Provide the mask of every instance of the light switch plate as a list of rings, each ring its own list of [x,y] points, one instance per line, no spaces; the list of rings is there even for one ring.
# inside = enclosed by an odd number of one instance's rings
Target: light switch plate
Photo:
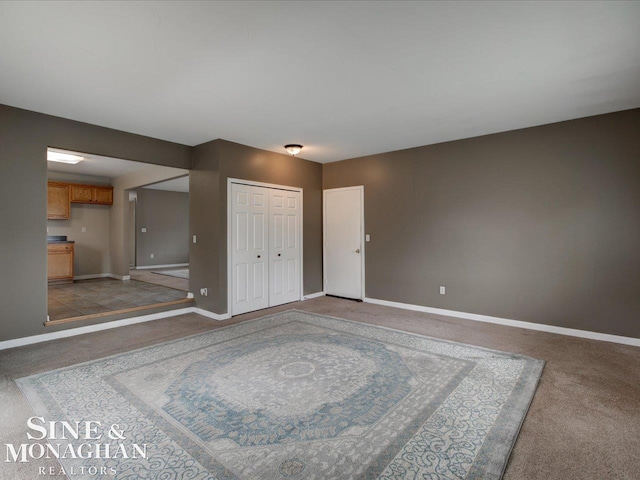
[[[142,227],[141,230],[142,233],[146,233],[147,231],[146,227]]]
[[[370,234],[366,234],[365,236],[365,240],[366,242],[370,242]]]
[[[197,238],[195,234],[192,236],[192,240],[193,244],[196,244],[197,242]]]

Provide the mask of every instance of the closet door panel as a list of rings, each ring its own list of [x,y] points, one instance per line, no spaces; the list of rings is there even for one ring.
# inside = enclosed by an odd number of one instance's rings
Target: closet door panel
[[[281,190],[271,190],[269,219],[270,237],[270,290],[269,299],[270,306],[279,305],[301,300],[300,283],[300,252],[300,217],[301,213],[300,202],[300,192]]]
[[[233,249],[230,253],[232,257],[232,296],[231,314],[235,315],[269,307],[269,289],[268,208],[269,190],[264,188],[238,184],[232,184],[232,239],[231,244]]]

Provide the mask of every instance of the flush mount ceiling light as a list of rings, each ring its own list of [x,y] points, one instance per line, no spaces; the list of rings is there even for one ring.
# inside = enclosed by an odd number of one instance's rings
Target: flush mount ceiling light
[[[68,164],[76,164],[85,159],[83,157],[76,155],[52,151],[47,151],[47,160],[50,161]]]
[[[296,144],[289,144],[284,146],[285,150],[290,154],[293,156],[295,156],[300,152],[303,147],[302,145]]]

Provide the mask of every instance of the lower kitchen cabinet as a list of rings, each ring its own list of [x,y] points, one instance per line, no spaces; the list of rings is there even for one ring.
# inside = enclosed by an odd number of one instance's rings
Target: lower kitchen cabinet
[[[47,245],[48,273],[48,281],[51,283],[73,282],[74,272],[74,247],[73,243],[55,243]]]

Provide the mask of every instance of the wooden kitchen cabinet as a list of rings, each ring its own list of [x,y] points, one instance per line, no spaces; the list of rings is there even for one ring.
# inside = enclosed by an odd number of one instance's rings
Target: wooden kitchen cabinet
[[[70,184],[71,194],[71,202],[76,203],[91,203],[93,196],[93,187],[89,185]]]
[[[47,219],[70,219],[70,188],[68,184],[53,182],[48,182],[47,195]]]
[[[109,186],[84,185],[78,184],[69,184],[71,191],[71,203],[77,203],[111,205],[113,204],[113,187]]]
[[[93,193],[93,203],[101,204],[106,205],[113,205],[113,187],[103,187],[95,186]]]
[[[47,261],[48,281],[51,283],[73,282],[74,272],[74,247],[73,243],[53,243],[47,245]]]

